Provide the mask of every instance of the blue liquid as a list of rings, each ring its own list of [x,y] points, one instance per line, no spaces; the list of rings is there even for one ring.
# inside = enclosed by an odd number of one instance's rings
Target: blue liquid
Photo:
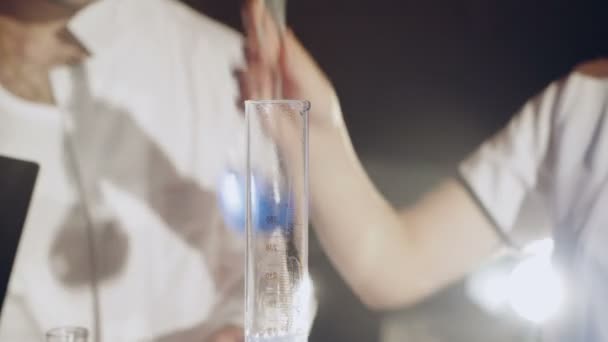
[[[252,226],[256,231],[268,233],[278,228],[284,230],[289,233],[292,233],[295,218],[294,211],[294,200],[293,196],[288,189],[280,189],[281,195],[277,201],[275,194],[275,190],[271,184],[260,176],[255,175],[251,177],[252,195]],[[245,233],[247,197],[246,188],[246,177],[234,171],[229,170],[224,173],[218,186],[218,202],[225,221],[227,225],[241,233]]]
[[[307,335],[290,335],[288,336],[271,337],[259,336],[249,336],[246,338],[246,342],[308,342],[308,340]]]

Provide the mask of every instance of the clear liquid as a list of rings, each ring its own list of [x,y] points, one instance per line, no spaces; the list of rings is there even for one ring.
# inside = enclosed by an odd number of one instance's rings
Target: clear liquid
[[[308,342],[308,340],[307,335],[291,335],[287,336],[280,336],[276,337],[270,336],[249,336],[246,338],[246,342]]]

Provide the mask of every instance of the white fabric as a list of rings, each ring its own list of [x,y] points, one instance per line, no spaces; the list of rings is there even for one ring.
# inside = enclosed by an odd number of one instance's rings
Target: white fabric
[[[521,205],[528,193],[536,188],[547,151],[552,122],[557,112],[554,106],[559,95],[561,84],[555,83],[548,87],[544,92],[527,103],[505,128],[484,144],[471,156],[460,165],[460,170],[468,184],[474,191],[499,228],[507,231],[511,229],[516,221]]]
[[[164,341],[204,341],[204,335],[225,324],[242,324],[242,287],[244,242],[241,236],[224,227],[215,202],[214,187],[222,170],[234,159],[242,159],[243,123],[236,106],[237,90],[231,71],[241,62],[241,43],[238,34],[177,2],[168,0],[100,0],[81,11],[70,24],[70,29],[93,54],[82,66],[60,68],[52,74],[52,83],[58,106],[46,106],[23,101],[0,88],[0,154],[39,162],[41,169],[10,284],[7,305],[0,320],[0,341],[40,341],[44,331],[56,326],[81,325],[93,329],[93,298],[87,237],[86,212],[92,217],[100,302],[103,341],[139,341],[165,338]],[[197,326],[196,334],[179,333]],[[79,178],[82,182],[82,194],[78,188]]]
[[[604,206],[608,198],[608,61],[599,61],[582,67],[564,79],[553,84],[537,97],[528,102],[508,126],[484,145],[460,166],[460,171],[465,181],[498,228],[510,236],[524,198],[533,191],[541,194],[549,211],[551,228],[556,244],[556,258],[567,271],[572,287],[573,307],[568,308],[567,319],[551,328],[551,335],[561,341],[608,341],[608,329],[603,322],[608,315],[608,255],[606,247],[608,240],[608,212]]]

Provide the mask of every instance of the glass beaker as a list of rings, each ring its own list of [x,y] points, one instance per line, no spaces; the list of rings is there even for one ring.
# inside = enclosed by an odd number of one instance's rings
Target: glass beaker
[[[307,101],[285,100],[270,100],[266,101],[246,101],[247,135],[247,216],[246,305],[245,328],[247,342],[267,341],[294,342],[306,341],[310,315],[308,311],[312,293],[308,275],[308,113],[310,105]]]
[[[88,331],[86,328],[78,327],[60,327],[49,330],[46,334],[46,342],[88,342]]]

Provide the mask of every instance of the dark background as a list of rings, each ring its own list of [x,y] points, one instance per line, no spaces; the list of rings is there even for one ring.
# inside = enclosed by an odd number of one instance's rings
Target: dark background
[[[608,55],[608,15],[606,1],[524,0],[333,0],[291,0],[288,6],[288,22],[333,81],[340,95],[345,116],[356,147],[373,179],[395,205],[409,203],[440,178],[452,172],[457,163],[479,143],[502,126],[525,100],[539,91],[551,81],[562,76],[580,62]],[[459,284],[415,308],[383,316],[366,311],[344,285],[317,246],[312,244],[311,267],[320,302],[318,317],[310,341],[379,341],[411,341],[522,341],[524,326],[490,318],[466,301]],[[186,0],[190,5],[236,28],[240,28],[239,10],[240,2],[236,0]],[[418,332],[405,335],[397,331],[399,326]]]

